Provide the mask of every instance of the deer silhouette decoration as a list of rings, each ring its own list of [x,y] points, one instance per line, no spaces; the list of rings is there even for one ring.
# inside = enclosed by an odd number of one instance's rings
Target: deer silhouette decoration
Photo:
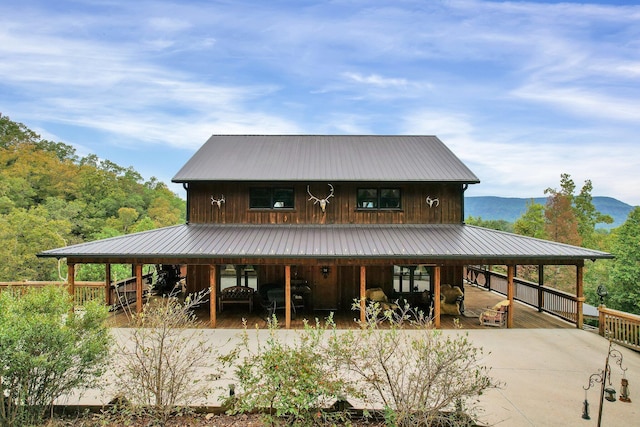
[[[225,203],[225,198],[223,194],[222,193],[221,198],[217,199],[212,196],[211,197],[211,203],[212,205],[216,204],[220,210],[222,203]]]
[[[318,203],[323,213],[325,213],[326,207],[326,206],[329,202],[328,199],[334,196],[334,188],[331,183],[327,185],[330,187],[330,194],[325,197],[324,199],[320,199],[314,196],[310,191],[309,184],[307,187],[307,191],[310,197],[307,201],[314,201],[314,205]]]

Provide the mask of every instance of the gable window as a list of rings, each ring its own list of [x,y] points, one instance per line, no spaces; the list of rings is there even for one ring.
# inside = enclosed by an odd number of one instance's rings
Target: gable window
[[[401,192],[399,188],[363,188],[357,190],[357,209],[401,209]]]
[[[253,209],[294,209],[294,192],[293,188],[279,188],[257,187],[250,189],[250,200],[249,207]]]

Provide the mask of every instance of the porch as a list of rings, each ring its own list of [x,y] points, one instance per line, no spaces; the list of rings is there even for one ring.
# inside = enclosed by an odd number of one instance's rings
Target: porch
[[[445,329],[454,329],[456,318],[460,329],[496,329],[491,327],[480,325],[478,317],[482,311],[505,299],[503,295],[472,284],[466,284],[465,289],[465,314],[459,316],[441,315],[440,328]],[[252,328],[258,327],[262,329],[267,327],[267,313],[257,305],[251,313],[245,306],[238,305],[227,308],[222,312],[216,314],[217,318],[216,327],[223,329],[241,329],[243,325],[243,319],[246,319],[247,325]],[[534,308],[517,302],[513,328],[520,329],[552,329],[571,328],[575,329],[575,325],[549,314],[539,312]],[[329,311],[321,310],[304,310],[291,318],[291,329],[300,329],[304,327],[304,321],[315,322],[316,318],[323,320],[329,315]],[[359,311],[343,311],[334,312],[334,321],[338,329],[356,328],[356,321],[359,317]],[[111,327],[127,327],[129,320],[124,311],[119,311],[112,314],[108,320]],[[207,328],[211,326],[209,305],[205,304],[196,311],[197,319],[202,322],[202,327]],[[284,328],[284,314],[281,310],[276,315],[280,323]],[[131,307],[134,312],[136,307]]]

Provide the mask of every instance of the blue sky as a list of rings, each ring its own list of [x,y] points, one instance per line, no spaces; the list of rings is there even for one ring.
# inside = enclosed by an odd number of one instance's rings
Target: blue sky
[[[468,196],[542,197],[545,187],[559,188],[560,173],[570,173],[579,189],[587,178],[593,182],[593,195],[613,196],[629,204],[640,205],[640,6],[632,2],[598,1],[569,2],[448,0],[222,1],[34,0],[0,1],[0,112],[40,133],[45,138],[73,145],[81,156],[92,153],[168,183],[175,173],[212,134],[436,134],[478,175],[482,183],[469,187]]]

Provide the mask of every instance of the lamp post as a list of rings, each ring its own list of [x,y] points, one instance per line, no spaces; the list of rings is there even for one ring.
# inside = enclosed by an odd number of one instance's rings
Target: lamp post
[[[611,387],[611,369],[610,360],[613,360],[619,367],[623,374],[622,383],[620,393],[620,400],[624,402],[630,402],[628,384],[626,377],[626,372],[627,368],[622,368],[623,354],[618,350],[613,348],[612,340],[610,338],[609,343],[609,349],[606,357],[604,369],[597,373],[593,374],[589,377],[589,381],[586,387],[582,387],[585,391],[585,399],[583,403],[583,409],[582,418],[587,420],[591,419],[589,415],[589,404],[587,398],[587,391],[598,383],[602,384],[601,385],[598,418],[597,426],[600,427],[602,418],[603,402],[605,400],[612,402],[616,401],[616,393],[615,389]]]

